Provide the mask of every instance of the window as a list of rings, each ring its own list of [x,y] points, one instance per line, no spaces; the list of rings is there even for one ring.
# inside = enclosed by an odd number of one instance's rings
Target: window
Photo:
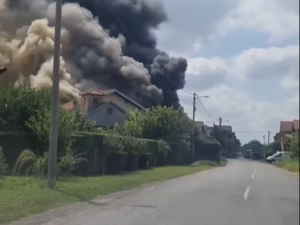
[[[113,108],[107,108],[107,114],[112,115],[113,113]]]
[[[97,98],[93,98],[93,104],[98,104],[99,103],[99,99]]]

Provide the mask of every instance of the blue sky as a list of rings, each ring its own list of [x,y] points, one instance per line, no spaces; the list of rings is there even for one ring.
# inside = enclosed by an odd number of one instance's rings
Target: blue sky
[[[210,98],[202,101],[208,112],[214,117],[222,117],[229,120],[226,124],[231,124],[244,144],[252,139],[263,140],[263,135],[270,130],[272,135],[279,130],[279,121],[299,118],[299,0],[286,1],[280,0],[213,0],[209,1],[201,0],[189,0],[185,1],[175,0],[159,0],[164,6],[169,16],[168,22],[162,25],[157,32],[159,47],[169,52],[173,55],[186,57],[189,65],[186,78],[187,82],[184,89],[203,95],[209,94]],[[191,114],[191,96],[180,90],[181,103],[189,115]],[[195,119],[204,121],[211,120],[199,106]],[[207,122],[209,126],[213,122]]]

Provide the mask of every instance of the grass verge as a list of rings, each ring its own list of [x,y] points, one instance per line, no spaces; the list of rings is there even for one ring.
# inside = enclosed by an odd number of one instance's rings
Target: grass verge
[[[299,159],[295,160],[296,159],[292,160],[287,160],[273,163],[277,166],[285,169],[289,171],[294,172],[299,174]]]
[[[116,176],[89,177],[83,178],[78,177],[58,180],[56,190],[51,190],[47,188],[47,185],[45,180],[35,178],[15,177],[7,177],[0,180],[0,223],[4,223],[22,218],[31,214],[40,213],[57,207],[76,202],[88,200],[99,196],[103,196],[112,193],[140,186],[141,185],[153,182],[161,181],[195,173],[215,167],[219,165],[206,161],[204,162],[197,162],[190,166],[178,166],[155,168],[151,170],[143,171]],[[227,162],[222,161],[222,165]]]

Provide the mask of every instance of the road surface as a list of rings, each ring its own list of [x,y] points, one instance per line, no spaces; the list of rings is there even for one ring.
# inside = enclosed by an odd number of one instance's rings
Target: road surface
[[[299,225],[299,178],[293,174],[273,166],[257,162],[238,160],[231,160],[228,166],[169,181],[143,189],[132,191],[121,197],[113,197],[103,200],[96,200],[90,203],[86,203],[68,211],[44,216],[33,221],[28,220],[21,224],[64,225]]]

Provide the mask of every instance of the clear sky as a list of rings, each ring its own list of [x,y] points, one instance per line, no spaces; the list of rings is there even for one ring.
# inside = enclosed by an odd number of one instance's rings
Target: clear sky
[[[299,118],[299,0],[201,0],[161,0],[169,16],[168,22],[162,25],[157,32],[159,47],[166,50],[175,56],[182,56],[188,59],[188,68],[185,89],[191,92],[195,92],[199,95],[207,95],[211,97],[201,100],[212,118],[222,117],[230,122],[223,123],[232,125],[242,143],[246,143],[252,139],[263,140],[263,135],[271,130],[271,138],[279,129],[280,120],[291,120]],[[181,103],[190,116],[192,111],[192,96],[180,91]],[[196,120],[207,121],[207,125],[212,125],[212,121],[201,108],[198,103],[196,116]]]

